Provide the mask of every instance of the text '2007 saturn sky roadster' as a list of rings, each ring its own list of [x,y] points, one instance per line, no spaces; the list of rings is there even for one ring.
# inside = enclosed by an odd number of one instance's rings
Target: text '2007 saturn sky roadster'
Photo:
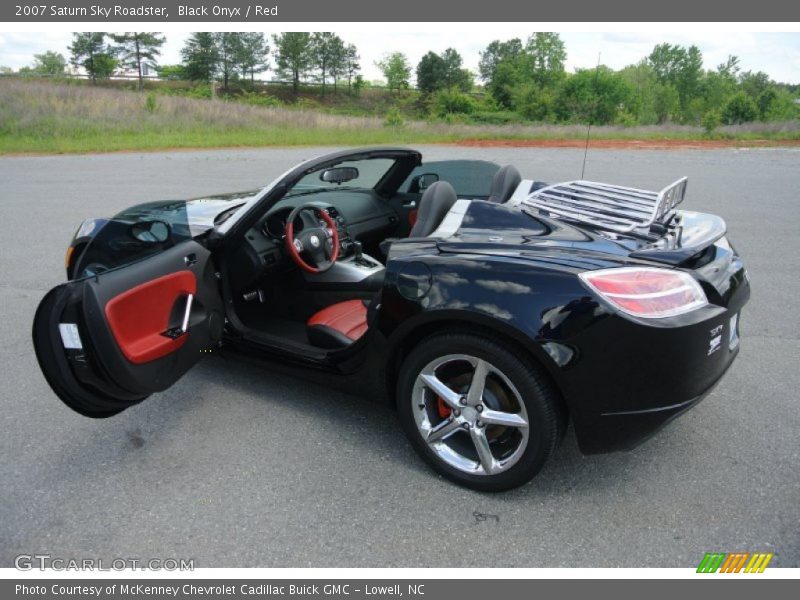
[[[67,282],[47,293],[34,316],[33,339],[39,364],[54,393],[73,410],[93,418],[110,417],[171,386],[212,348],[226,355],[289,364],[303,373],[353,380],[353,391],[384,399],[396,407],[402,427],[419,455],[445,477],[476,490],[501,491],[529,482],[551,456],[571,419],[581,451],[597,453],[631,448],[701,400],[721,378],[737,356],[739,315],[751,292],[744,264],[727,238],[725,222],[717,216],[678,209],[688,186],[685,178],[657,191],[586,181],[549,184],[523,178],[516,169],[482,161],[423,162],[420,152],[399,148],[367,148],[338,152],[303,162],[259,191],[183,201],[152,202],[131,207],[110,218],[85,220],[67,251]]]

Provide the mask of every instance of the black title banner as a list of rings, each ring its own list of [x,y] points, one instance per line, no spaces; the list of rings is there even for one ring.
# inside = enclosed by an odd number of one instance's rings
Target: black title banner
[[[722,3],[715,0],[677,0],[646,2],[639,0],[575,0],[565,3],[547,1],[493,0],[404,0],[400,2],[382,2],[374,0],[263,0],[256,2],[245,0],[199,0],[192,2],[173,0],[118,0],[111,2],[84,0],[62,0],[55,2],[43,2],[35,0],[13,0],[0,3],[0,20],[4,22],[122,22],[127,21],[172,22],[212,21],[225,22],[542,22],[715,22],[800,22],[800,3],[783,0],[762,0],[758,2],[733,0]]]

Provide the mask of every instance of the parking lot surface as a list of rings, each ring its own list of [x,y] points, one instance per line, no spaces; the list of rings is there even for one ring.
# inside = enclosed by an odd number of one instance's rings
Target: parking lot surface
[[[720,214],[726,219],[733,244],[746,260],[754,293],[742,316],[742,353],[723,381],[707,399],[642,446],[628,453],[583,457],[570,433],[547,467],[532,483],[509,493],[487,495],[461,489],[433,474],[407,445],[393,410],[267,369],[211,357],[196,367],[174,387],[109,420],[90,420],[71,412],[51,392],[38,368],[30,339],[31,318],[42,295],[64,279],[63,254],[76,226],[87,216],[106,216],[137,202],[256,188],[301,160],[329,150],[305,148],[69,156],[0,158],[1,264],[0,385],[0,566],[12,566],[15,555],[44,553],[60,557],[193,558],[197,567],[300,566],[418,567],[697,566],[706,551],[774,551],[773,567],[800,567],[800,266],[800,151],[794,149],[650,151],[589,150],[586,178],[653,189],[686,175],[691,179],[684,208]],[[479,158],[517,166],[527,178],[548,181],[579,179],[583,150],[435,147],[422,147],[426,159]]]

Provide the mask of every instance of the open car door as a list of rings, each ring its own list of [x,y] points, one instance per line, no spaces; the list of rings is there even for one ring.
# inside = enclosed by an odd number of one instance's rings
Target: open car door
[[[224,322],[224,310],[209,250],[190,238],[140,261],[60,285],[47,293],[38,307],[33,324],[33,340],[38,362],[48,382],[58,397],[71,408],[83,415],[98,418],[111,416],[157,392],[170,387],[202,357],[203,353],[221,339]]]

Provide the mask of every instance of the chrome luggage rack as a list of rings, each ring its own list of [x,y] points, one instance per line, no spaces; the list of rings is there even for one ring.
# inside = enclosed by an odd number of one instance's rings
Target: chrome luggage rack
[[[553,216],[561,217],[585,223],[607,230],[618,232],[629,232],[639,229],[649,229],[654,223],[659,222],[671,211],[683,201],[689,177],[683,177],[658,192],[629,187],[586,181],[575,181],[556,184],[541,188],[529,194],[522,204],[534,207]]]

